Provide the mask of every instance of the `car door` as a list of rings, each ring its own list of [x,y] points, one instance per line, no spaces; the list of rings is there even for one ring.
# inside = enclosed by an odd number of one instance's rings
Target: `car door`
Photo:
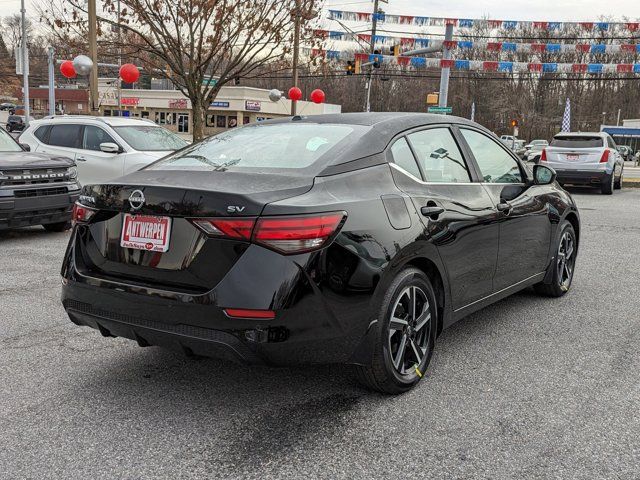
[[[495,217],[495,209],[488,194],[480,184],[472,181],[475,173],[470,171],[451,130],[445,124],[411,132],[395,141],[390,150],[393,162],[404,175],[397,175],[398,186],[411,196],[424,224],[425,237],[436,245],[450,283],[453,310],[458,310],[491,294],[493,276],[495,271],[498,245],[498,227],[493,221]]]
[[[489,194],[498,212],[499,236],[498,256],[494,284],[495,291],[499,291],[516,284],[546,270],[547,266],[549,247],[552,233],[549,206],[541,192],[540,187],[531,185],[521,164],[500,142],[484,132],[466,127],[461,127],[460,131],[481,177],[483,186]]]
[[[82,125],[74,124],[61,123],[52,125],[47,129],[45,125],[37,128],[38,135],[42,130],[42,137],[35,135],[41,142],[37,147],[37,151],[57,155],[64,156],[75,160],[76,154],[81,151],[82,141]]]
[[[82,140],[82,150],[77,154],[76,159],[81,184],[98,183],[108,181],[123,175],[125,161],[124,156],[119,153],[108,153],[101,151],[100,145],[104,143],[113,143],[118,144],[108,132],[102,128],[94,125],[85,125]]]

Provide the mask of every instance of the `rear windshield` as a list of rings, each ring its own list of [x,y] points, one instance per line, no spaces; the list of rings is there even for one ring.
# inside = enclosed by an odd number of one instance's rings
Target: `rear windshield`
[[[250,125],[219,134],[150,165],[147,169],[158,170],[197,170],[220,171],[233,170],[272,171],[276,170],[293,171],[308,168],[320,159],[323,155],[343,141],[359,127],[349,125],[298,123],[279,123]]]
[[[603,138],[595,136],[591,137],[587,136],[563,136],[561,137],[556,137],[552,140],[551,145],[555,147],[574,148],[580,148],[603,147]]]
[[[159,126],[147,125],[139,125],[135,126],[117,126],[112,128],[134,149],[140,151],[173,151],[178,150],[186,146],[187,142],[174,133]]]

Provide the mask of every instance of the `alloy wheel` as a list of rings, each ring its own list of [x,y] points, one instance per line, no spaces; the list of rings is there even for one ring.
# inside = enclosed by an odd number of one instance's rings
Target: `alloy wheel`
[[[427,295],[419,286],[407,286],[398,296],[393,306],[389,323],[388,342],[388,348],[393,366],[400,375],[412,375],[421,374],[418,369],[428,352],[431,335],[431,315],[429,301]]]
[[[557,271],[559,284],[562,289],[568,290],[572,280],[575,258],[575,246],[573,237],[569,231],[565,231],[562,236],[558,250]]]

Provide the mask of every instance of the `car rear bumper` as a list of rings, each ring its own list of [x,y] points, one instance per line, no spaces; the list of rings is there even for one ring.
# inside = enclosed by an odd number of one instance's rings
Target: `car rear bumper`
[[[0,190],[0,229],[14,228],[63,222],[70,221],[72,212],[73,205],[79,196],[81,190],[74,190],[64,193],[45,195],[34,194],[34,196],[22,197],[14,196],[12,191],[10,196],[2,196]],[[67,188],[64,185],[55,188]]]
[[[591,185],[599,185],[609,180],[611,176],[604,170],[556,170],[557,176],[557,180],[562,184]]]
[[[371,298],[365,294],[356,299],[342,298],[335,302],[334,294],[327,296],[313,284],[310,276],[300,270],[298,275],[290,277],[283,273],[277,289],[256,281],[264,290],[256,294],[254,299],[240,292],[239,278],[247,279],[250,274],[243,262],[239,262],[213,290],[203,294],[190,294],[137,285],[126,284],[123,280],[92,277],[75,269],[74,252],[72,246],[67,253],[63,267],[62,303],[70,318],[75,324],[92,327],[106,336],[124,337],[135,341],[141,346],[155,345],[192,354],[226,359],[242,363],[277,365],[359,362],[352,358],[363,340],[369,323],[368,307]],[[229,318],[223,308],[238,308],[273,309],[276,316],[272,319]],[[274,278],[285,270],[267,258],[260,267]],[[261,304],[253,301],[260,297],[270,298]],[[283,261],[292,262],[289,258],[279,256]],[[279,305],[284,297],[286,305]]]

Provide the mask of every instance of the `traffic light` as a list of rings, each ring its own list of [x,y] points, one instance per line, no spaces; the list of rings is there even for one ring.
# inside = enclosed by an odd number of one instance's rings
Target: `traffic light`
[[[512,119],[510,123],[512,128],[514,128],[518,127],[518,120],[516,119]]]
[[[355,68],[354,61],[349,60],[348,62],[347,60],[346,70],[346,74],[349,75],[353,75]]]
[[[373,67],[376,68],[380,68],[380,59],[379,57],[381,54],[380,50],[375,49],[373,53],[376,56],[373,63]]]
[[[400,51],[401,45],[397,44],[395,45],[393,45],[390,49],[391,55],[396,57],[400,56]]]

